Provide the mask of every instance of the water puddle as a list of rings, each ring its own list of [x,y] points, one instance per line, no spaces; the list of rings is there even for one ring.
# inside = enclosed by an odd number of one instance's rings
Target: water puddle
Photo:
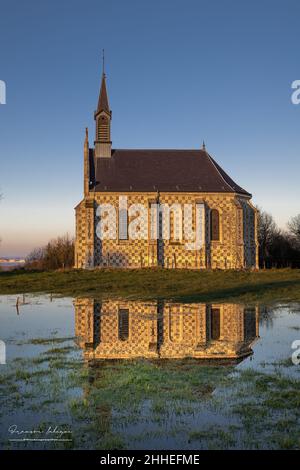
[[[268,306],[261,305],[185,303],[153,300],[148,302],[108,299],[101,302],[87,298],[54,298],[48,295],[38,296],[0,296],[0,339],[6,344],[6,364],[0,364],[0,449],[80,448],[119,449],[211,449],[300,448],[300,393],[299,388],[300,366],[292,361],[293,343],[300,338],[300,304]]]

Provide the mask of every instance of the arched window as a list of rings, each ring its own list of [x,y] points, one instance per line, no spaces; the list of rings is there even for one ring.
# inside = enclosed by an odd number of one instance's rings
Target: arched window
[[[215,209],[212,209],[210,213],[210,217],[211,235],[211,240],[216,241],[218,241],[220,238],[220,232],[219,215],[219,211]]]

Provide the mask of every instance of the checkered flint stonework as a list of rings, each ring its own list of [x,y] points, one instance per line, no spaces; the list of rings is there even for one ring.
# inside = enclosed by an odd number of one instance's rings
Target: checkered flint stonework
[[[180,206],[182,219],[179,223],[184,234],[187,229],[201,240],[200,245],[192,247],[192,241],[178,238],[178,213],[171,211],[168,230],[170,237],[165,237],[164,227],[160,227],[161,221],[157,216],[157,227],[158,241],[154,237],[150,222],[146,232],[142,221],[153,222],[152,205],[157,203],[157,193],[127,193],[127,229],[124,223],[124,213],[120,213],[119,203],[120,193],[95,193],[84,199],[76,208],[76,231],[75,264],[77,268],[111,267],[126,268],[135,268],[161,266],[166,268],[211,269],[235,269],[257,267],[256,209],[252,205],[247,198],[235,195],[225,194],[163,193],[159,195],[159,205]],[[218,233],[219,239],[211,240],[211,210],[218,211],[219,228]],[[115,210],[115,230],[105,224],[109,204]],[[136,233],[141,230],[141,237],[132,238],[128,232],[128,227],[134,224]],[[198,207],[200,211],[200,225],[196,226],[196,213]],[[99,237],[99,225],[101,233],[105,233],[105,237]],[[143,207],[145,211],[138,211],[139,207]]]

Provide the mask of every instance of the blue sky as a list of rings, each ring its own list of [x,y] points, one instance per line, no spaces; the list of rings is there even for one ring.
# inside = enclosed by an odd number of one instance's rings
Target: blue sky
[[[91,142],[94,134],[93,112],[97,102],[101,72],[101,49],[105,48],[108,91],[113,116],[112,127],[113,146],[121,148],[199,148],[204,138],[208,151],[239,184],[252,193],[254,202],[273,214],[278,224],[283,228],[290,217],[300,212],[299,157],[300,106],[291,104],[291,83],[300,78],[299,47],[300,3],[296,0],[279,1],[271,0],[250,1],[232,0],[64,0],[40,1],[0,0],[0,42],[1,46],[0,79],[7,83],[7,105],[0,105],[0,190],[4,197],[0,204],[0,255],[23,255],[57,235],[74,232],[74,208],[82,196],[82,149],[85,127],[89,126]]]

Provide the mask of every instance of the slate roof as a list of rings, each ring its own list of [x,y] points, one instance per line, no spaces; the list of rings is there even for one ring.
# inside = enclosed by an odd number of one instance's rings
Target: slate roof
[[[91,188],[98,192],[112,191],[117,192],[125,191],[142,192],[204,192],[237,193],[251,197],[251,194],[235,183],[205,150],[201,150],[131,149],[113,149],[111,158],[100,158],[94,159],[94,151],[90,148],[90,172]]]

